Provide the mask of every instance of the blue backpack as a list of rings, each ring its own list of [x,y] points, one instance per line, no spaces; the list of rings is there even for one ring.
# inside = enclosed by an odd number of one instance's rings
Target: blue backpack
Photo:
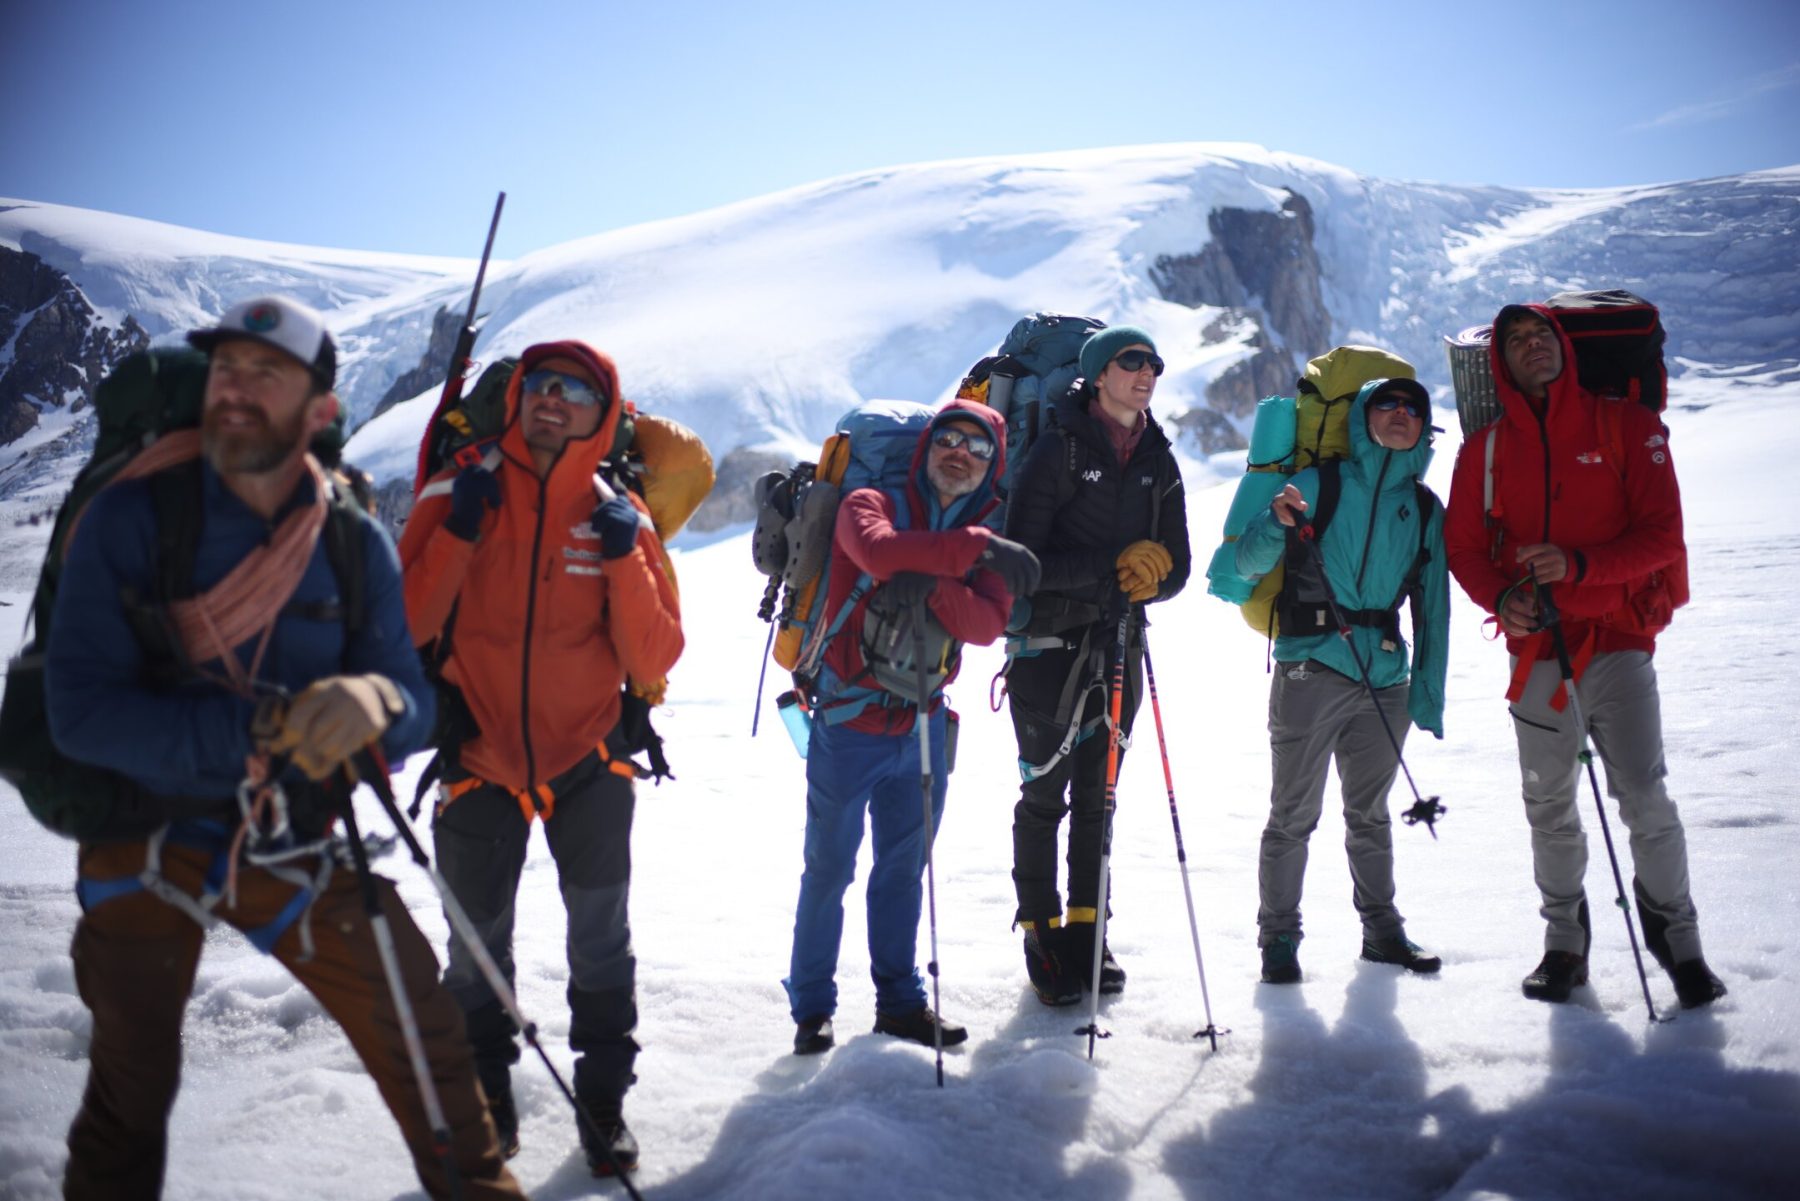
[[[999,483],[1000,496],[1006,497],[1028,449],[1050,422],[1050,408],[1074,386],[1079,377],[1079,355],[1082,346],[1092,332],[1105,328],[1105,324],[1092,318],[1038,312],[1015,323],[995,354],[981,359],[965,378],[957,395],[982,402],[1000,414],[1005,422],[1006,471]]]

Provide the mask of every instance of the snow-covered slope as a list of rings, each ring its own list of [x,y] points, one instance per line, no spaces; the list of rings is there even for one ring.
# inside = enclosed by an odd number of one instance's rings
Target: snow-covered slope
[[[1009,816],[1018,789],[1009,722],[984,703],[998,654],[972,650],[953,696],[967,724],[936,859],[944,1008],[973,1031],[935,1090],[929,1052],[872,1035],[860,887],[848,895],[837,1051],[796,1060],[782,991],[804,824],[802,768],[774,722],[747,738],[764,628],[751,619],[760,588],[742,535],[677,552],[690,642],[660,721],[679,778],[639,796],[633,908],[645,1052],[627,1113],[644,1144],[643,1189],[656,1198],[1208,1198],[1777,1198],[1800,1190],[1800,1048],[1793,1019],[1800,988],[1800,838],[1784,756],[1800,703],[1800,632],[1780,616],[1800,583],[1800,543],[1787,523],[1800,440],[1794,171],[1602,193],[1544,193],[1392,183],[1249,147],[1187,146],[909,167],[825,183],[698,216],[599,236],[501,265],[491,278],[483,358],[550,336],[582,335],[618,354],[629,391],[702,429],[721,454],[741,444],[814,442],[845,402],[869,394],[935,397],[1023,311],[1062,307],[1150,323],[1174,365],[1157,395],[1159,415],[1193,402],[1242,346],[1198,345],[1209,314],[1161,299],[1147,272],[1157,256],[1198,251],[1215,205],[1277,211],[1291,188],[1309,201],[1333,337],[1385,341],[1443,382],[1438,334],[1487,318],[1499,300],[1624,282],[1661,300],[1686,367],[1669,416],[1688,520],[1695,596],[1658,651],[1672,789],[1682,805],[1708,956],[1733,992],[1712,1010],[1649,1026],[1597,833],[1588,884],[1595,911],[1594,986],[1564,1008],[1523,1001],[1517,985],[1542,948],[1499,649],[1482,639],[1473,607],[1456,597],[1445,742],[1416,734],[1407,757],[1420,786],[1450,806],[1438,839],[1397,829],[1399,900],[1413,936],[1446,958],[1441,979],[1414,979],[1355,960],[1358,930],[1332,806],[1313,840],[1300,987],[1255,984],[1255,858],[1268,795],[1264,645],[1197,585],[1158,612],[1151,637],[1215,1020],[1232,1029],[1215,1055],[1189,1036],[1205,1021],[1151,721],[1143,721],[1120,783],[1112,941],[1132,981],[1100,1014],[1111,1035],[1087,1062],[1075,1012],[1045,1010],[1027,990],[1012,918]],[[395,1130],[340,1034],[281,969],[230,933],[210,936],[189,1014],[167,1196],[206,1199],[418,1196]],[[57,1196],[65,1129],[79,1102],[89,1028],[66,953],[75,919],[73,849],[36,827],[0,785],[0,1196],[30,1201]],[[405,279],[337,311],[340,333],[415,321],[405,353],[373,332],[359,353],[413,364],[436,305],[455,302],[473,266],[282,250],[366,282],[386,270]],[[538,839],[524,877],[518,956],[521,999],[566,1067],[562,913],[553,866]],[[540,1200],[619,1192],[587,1179],[562,1102],[538,1066],[517,1069],[525,1149],[514,1168]],[[1218,530],[1241,455],[1184,460],[1196,547]],[[8,494],[0,477],[0,560],[40,555],[44,530],[15,523],[52,495],[48,482]],[[400,406],[364,429],[358,452],[401,471],[417,439],[418,406]],[[427,881],[396,859],[383,865],[436,943],[446,935]],[[0,576],[0,644],[15,645],[30,580]],[[176,297],[172,272],[209,270],[181,244],[145,271]],[[0,240],[19,245],[32,229],[17,209],[0,214]],[[158,328],[173,332],[202,319],[171,308]],[[1673,1005],[1670,985],[1651,975],[1658,1009]],[[86,288],[80,254],[57,259]]]

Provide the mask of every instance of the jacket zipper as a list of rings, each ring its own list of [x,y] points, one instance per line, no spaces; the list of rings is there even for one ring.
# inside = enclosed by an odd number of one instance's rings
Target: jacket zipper
[[[544,521],[547,509],[547,479],[538,479],[539,506],[535,522],[522,649],[520,719],[527,770],[527,787],[533,792],[533,803],[538,804],[534,793],[537,786],[534,754],[530,732],[531,658],[535,613],[535,605]]]
[[[1381,488],[1388,467],[1392,460],[1392,453],[1385,453],[1371,494],[1371,506],[1361,559],[1356,577],[1356,584],[1358,596],[1362,595],[1363,582],[1372,542],[1376,518],[1380,504]],[[1322,547],[1320,547],[1320,568],[1323,575]]]

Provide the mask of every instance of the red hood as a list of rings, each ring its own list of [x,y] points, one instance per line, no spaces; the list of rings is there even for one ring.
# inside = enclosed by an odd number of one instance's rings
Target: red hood
[[[973,503],[964,510],[964,518],[957,525],[975,525],[999,504],[994,485],[1005,475],[1005,427],[996,410],[979,402],[961,399],[954,399],[944,405],[918,440],[910,465],[907,494],[914,529],[928,529],[924,488],[929,488],[925,468],[932,435],[938,427],[950,420],[971,420],[982,424],[994,440],[996,451],[981,482],[973,495]]]
[[[1542,304],[1508,304],[1500,310],[1493,323],[1494,336],[1489,343],[1489,357],[1497,394],[1505,418],[1536,428],[1534,404],[1516,385],[1505,363],[1500,331],[1508,318],[1522,312],[1529,312],[1545,320],[1556,333],[1562,348],[1563,370],[1546,388],[1549,413],[1565,407],[1579,390],[1579,376],[1572,342],[1552,311]]]

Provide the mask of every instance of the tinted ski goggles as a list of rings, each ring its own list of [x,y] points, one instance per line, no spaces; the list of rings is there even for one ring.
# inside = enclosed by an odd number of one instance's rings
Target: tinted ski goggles
[[[1152,352],[1134,349],[1125,351],[1114,357],[1111,362],[1121,367],[1124,371],[1134,374],[1142,370],[1146,363],[1150,366],[1154,375],[1159,377],[1164,372],[1165,366],[1164,360]]]
[[[1388,393],[1371,399],[1368,403],[1368,409],[1380,412],[1389,412],[1403,407],[1415,420],[1424,421],[1429,418],[1429,405],[1414,397]]]
[[[983,435],[967,433],[953,427],[944,427],[933,432],[932,445],[948,450],[963,449],[976,460],[991,461],[996,453],[996,447],[992,438]]]
[[[522,391],[527,394],[537,394],[558,398],[570,405],[580,407],[598,406],[604,403],[605,397],[600,391],[583,379],[551,369],[536,369],[526,374],[522,382]]]

